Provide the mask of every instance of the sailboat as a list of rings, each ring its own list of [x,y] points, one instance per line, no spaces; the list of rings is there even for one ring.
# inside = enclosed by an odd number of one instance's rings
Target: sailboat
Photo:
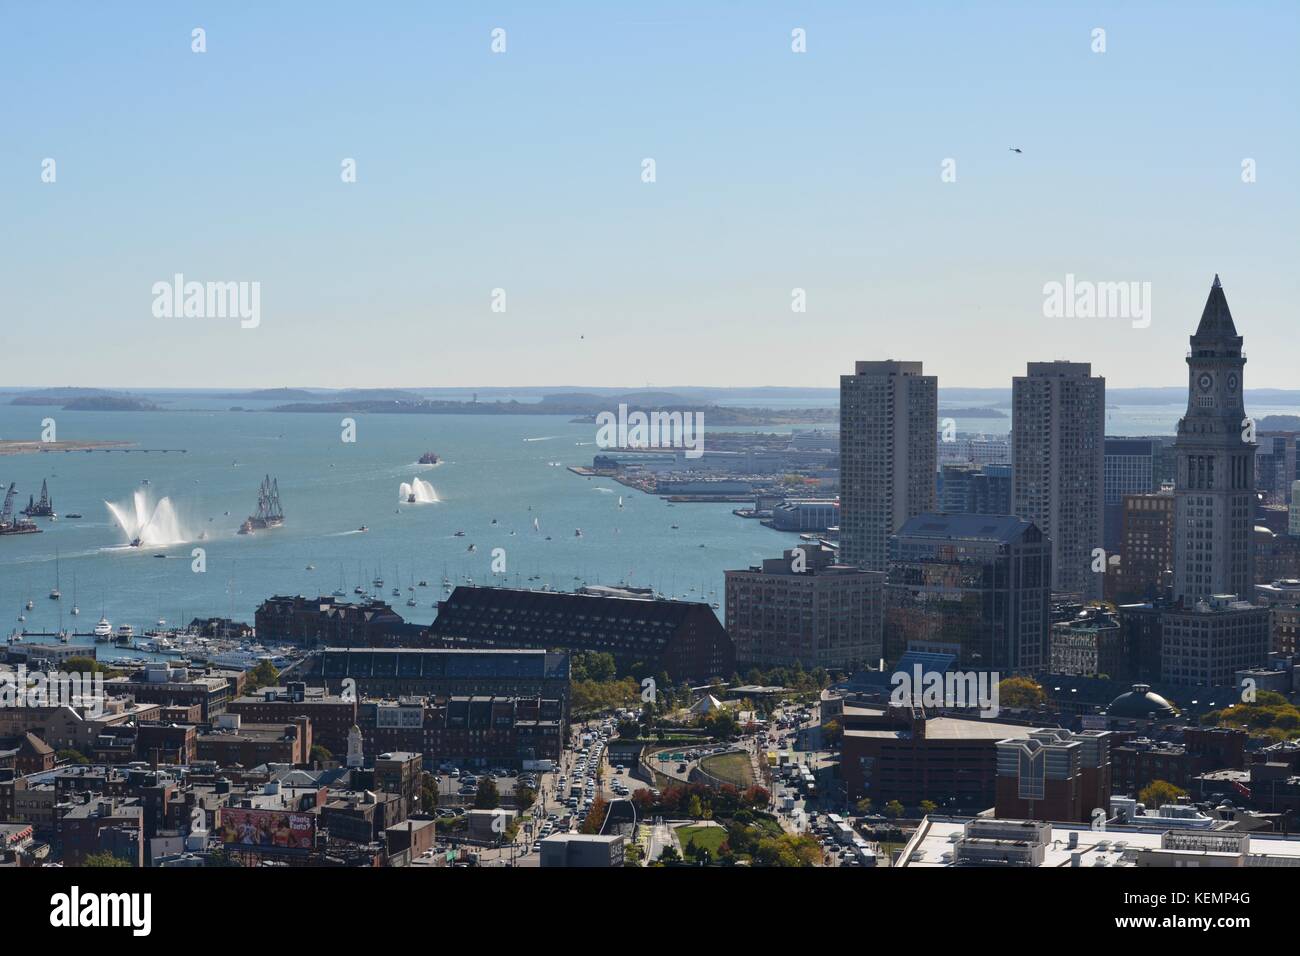
[[[534,517],[533,522],[533,530],[536,532],[540,532],[540,528],[539,519],[536,517]]]
[[[50,592],[48,597],[52,600],[61,600],[61,593],[59,589],[59,562],[58,553],[56,549],[56,585]]]
[[[345,578],[342,564],[340,561],[340,586],[332,592],[334,597],[339,597],[341,598],[346,596],[346,591],[344,590]]]
[[[73,616],[77,616],[81,613],[76,601],[76,576],[74,571],[73,598],[73,605],[71,609],[71,613]]]

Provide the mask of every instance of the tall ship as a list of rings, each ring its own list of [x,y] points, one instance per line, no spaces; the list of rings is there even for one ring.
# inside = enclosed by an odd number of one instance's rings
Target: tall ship
[[[0,510],[0,535],[39,533],[42,529],[38,528],[34,522],[27,518],[14,515],[13,503],[16,493],[16,484],[11,483],[5,496],[3,506]]]
[[[52,502],[48,492],[47,481],[43,479],[39,501],[29,494],[29,504],[20,512],[27,517],[54,517],[54,512]]]
[[[267,475],[259,487],[257,510],[254,514],[248,517],[239,530],[239,534],[247,534],[259,530],[278,527],[285,522],[278,489],[278,481]]]

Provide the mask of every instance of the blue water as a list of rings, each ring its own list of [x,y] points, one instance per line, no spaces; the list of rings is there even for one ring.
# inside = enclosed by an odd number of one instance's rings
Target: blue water
[[[160,616],[171,624],[217,614],[251,622],[253,609],[269,594],[325,595],[341,586],[354,601],[353,587],[383,575],[383,595],[408,621],[431,622],[445,572],[454,582],[497,583],[568,590],[584,582],[649,586],[681,598],[720,602],[723,569],[748,566],[778,554],[799,538],[732,515],[733,504],[668,504],[605,479],[586,479],[547,462],[591,465],[595,426],[572,424],[563,416],[358,415],[356,443],[341,442],[340,415],[226,411],[229,401],[182,400],[185,411],[114,413],[0,405],[0,435],[9,438],[39,437],[41,418],[55,416],[60,440],[123,439],[145,448],[186,449],[186,453],[102,451],[0,456],[0,482],[18,481],[22,504],[47,478],[57,514],[82,513],[83,519],[38,520],[44,534],[0,537],[0,633],[9,633],[25,600],[36,602],[25,623],[27,630],[55,630],[61,624],[88,631],[103,612],[115,626],[152,627]],[[103,502],[126,502],[147,477],[152,500],[167,496],[174,504],[190,542],[180,546],[131,548]],[[254,509],[258,484],[266,473],[277,477],[287,521],[283,527],[239,537],[237,527]],[[398,486],[415,476],[431,482],[442,502],[415,506],[399,502]],[[507,575],[492,575],[492,549],[505,548]],[[192,572],[191,548],[206,550],[206,573]],[[436,467],[415,464],[426,449],[444,458]],[[46,597],[56,581],[56,552],[62,602]],[[74,581],[81,617],[71,619]],[[430,586],[406,589],[421,578]],[[404,605],[412,593],[420,606]]]

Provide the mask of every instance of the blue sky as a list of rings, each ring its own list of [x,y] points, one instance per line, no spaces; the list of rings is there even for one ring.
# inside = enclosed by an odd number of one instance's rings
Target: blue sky
[[[920,359],[944,386],[1003,386],[1031,360],[1087,360],[1115,386],[1183,384],[1183,355],[1214,273],[1220,273],[1249,355],[1248,386],[1293,386],[1298,295],[1300,4],[1288,3],[501,3],[85,3],[0,6],[0,80],[6,92],[0,183],[6,358],[0,384],[160,385],[835,385],[856,359]],[[151,286],[180,272],[190,280],[260,282],[261,324],[250,330],[229,319],[155,319]],[[1151,323],[1043,317],[1043,284],[1065,278],[1151,282]],[[790,52],[790,31],[807,30],[807,53]],[[192,28],[206,29],[207,53],[190,52]],[[339,163],[355,158],[359,181],[342,183]],[[506,29],[507,53],[490,52],[493,28]],[[793,288],[806,289],[807,312],[791,313]],[[492,289],[506,289],[506,313],[490,311]],[[56,159],[57,182],[40,182],[44,158]],[[1242,159],[1256,160],[1257,182],[1241,182]],[[1106,53],[1091,51],[1093,28],[1106,29]],[[640,181],[644,157],[655,159],[657,182]],[[957,182],[940,181],[944,159],[956,159]]]

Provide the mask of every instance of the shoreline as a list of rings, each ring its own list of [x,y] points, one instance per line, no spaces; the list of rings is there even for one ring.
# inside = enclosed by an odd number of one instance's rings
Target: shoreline
[[[90,451],[133,446],[137,443],[121,440],[58,441],[46,442],[35,440],[12,440],[0,439],[0,455],[14,455],[56,452]]]

